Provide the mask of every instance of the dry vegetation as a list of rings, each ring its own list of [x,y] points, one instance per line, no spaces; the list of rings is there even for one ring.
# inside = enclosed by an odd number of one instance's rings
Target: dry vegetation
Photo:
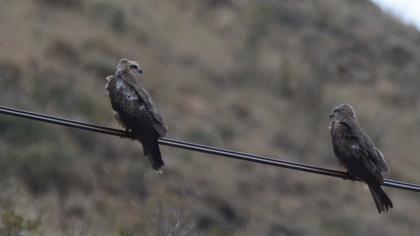
[[[1,104],[117,127],[104,91],[104,77],[112,72],[120,57],[127,57],[140,61],[145,73],[142,83],[150,92],[169,124],[171,137],[335,168],[337,164],[331,150],[327,128],[329,111],[332,106],[345,102],[353,104],[357,110],[362,124],[385,154],[393,172],[390,177],[416,182],[420,182],[420,158],[418,153],[420,142],[420,65],[420,34],[383,13],[366,0],[328,0],[240,1],[144,0],[140,1],[82,0],[1,0],[0,5],[0,94]],[[154,174],[142,154],[139,144],[127,140],[0,116],[0,212],[1,218],[0,235],[13,235],[24,232],[35,235],[375,235],[416,235],[420,230],[418,214],[420,210],[419,196],[413,193],[387,189],[396,207],[389,214],[378,215],[369,193],[356,183],[220,158],[162,147],[167,166],[163,176]]]

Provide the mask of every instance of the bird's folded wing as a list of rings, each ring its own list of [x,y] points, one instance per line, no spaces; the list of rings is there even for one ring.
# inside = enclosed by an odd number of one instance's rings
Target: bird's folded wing
[[[343,131],[346,132],[345,138],[347,139],[349,146],[348,144],[349,151],[353,157],[354,161],[358,161],[361,165],[365,167],[368,172],[374,176],[377,181],[382,182],[383,180],[381,165],[378,165],[377,157],[372,155],[371,153],[374,147],[369,138],[366,138],[353,130],[351,127],[343,122],[341,122],[337,125],[342,125]]]
[[[140,97],[145,103],[147,107],[145,108],[146,114],[153,126],[160,136],[165,136],[167,132],[168,129],[166,124],[163,118],[159,112],[151,99],[150,95],[147,92],[147,91],[135,82],[129,82],[128,85],[133,88]]]
[[[389,174],[389,169],[387,164],[384,158],[384,156],[380,150],[375,147],[375,151],[377,156],[377,161],[378,165],[381,169],[383,173]]]
[[[375,147],[375,146],[368,135],[367,134],[363,132],[361,138],[364,139],[365,146],[364,148],[369,151],[368,152],[368,157],[374,164],[380,173],[384,173],[388,174],[389,170],[387,164],[381,151]]]

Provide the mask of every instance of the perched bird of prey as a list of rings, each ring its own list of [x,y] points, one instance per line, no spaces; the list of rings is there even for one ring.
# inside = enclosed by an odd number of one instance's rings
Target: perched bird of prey
[[[167,125],[153,103],[150,96],[146,90],[140,86],[137,79],[143,72],[138,63],[134,61],[123,58],[119,63],[115,75],[108,76],[105,88],[110,98],[111,104],[116,118],[121,125],[136,139],[142,143],[144,153],[149,159],[154,170],[159,173],[162,173],[162,168],[164,164],[161,155],[158,143],[158,138],[165,136],[167,132]]]
[[[375,202],[378,212],[387,211],[393,207],[393,203],[381,187],[381,185],[384,181],[383,174],[388,174],[389,172],[387,164],[381,151],[375,147],[369,136],[362,130],[358,123],[354,109],[349,104],[342,104],[334,108],[330,115],[331,122],[329,126],[331,135],[334,152],[342,166],[346,168],[349,175],[362,181],[367,184]]]

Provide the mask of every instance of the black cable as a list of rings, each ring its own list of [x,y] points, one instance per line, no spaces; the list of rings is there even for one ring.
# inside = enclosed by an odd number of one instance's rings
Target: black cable
[[[158,140],[160,144],[204,153],[221,156],[274,166],[297,170],[307,172],[346,179],[352,179],[344,172],[308,165],[286,161],[269,158],[262,156],[223,149],[172,139],[162,138]],[[86,130],[100,133],[122,137],[131,138],[130,134],[122,130],[71,120],[37,113],[11,108],[0,106],[0,113],[49,123],[59,125]],[[420,185],[392,180],[386,179],[383,184],[384,186],[406,190],[420,192]]]

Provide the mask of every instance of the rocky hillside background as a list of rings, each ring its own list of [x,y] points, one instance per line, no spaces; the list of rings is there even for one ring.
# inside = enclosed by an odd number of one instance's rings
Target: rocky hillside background
[[[1,0],[0,8],[0,104],[100,124],[116,127],[108,99],[104,92],[105,76],[113,73],[120,57],[125,57],[139,61],[145,73],[141,82],[149,91],[169,124],[169,137],[332,168],[339,168],[329,141],[328,116],[331,107],[341,103],[351,103],[356,108],[361,124],[384,153],[391,167],[391,178],[420,183],[420,65],[420,35],[414,28],[404,25],[386,14],[367,0],[285,0],[281,1],[221,0],[140,0],[115,1],[107,0]],[[0,235],[14,235],[25,231],[33,235],[355,235],[416,235],[419,231],[420,196],[414,193],[386,188],[396,207],[387,214],[378,215],[369,192],[360,184],[347,181],[184,151],[162,146],[166,167],[163,175],[154,174],[137,143],[128,140],[34,122],[0,115]]]

